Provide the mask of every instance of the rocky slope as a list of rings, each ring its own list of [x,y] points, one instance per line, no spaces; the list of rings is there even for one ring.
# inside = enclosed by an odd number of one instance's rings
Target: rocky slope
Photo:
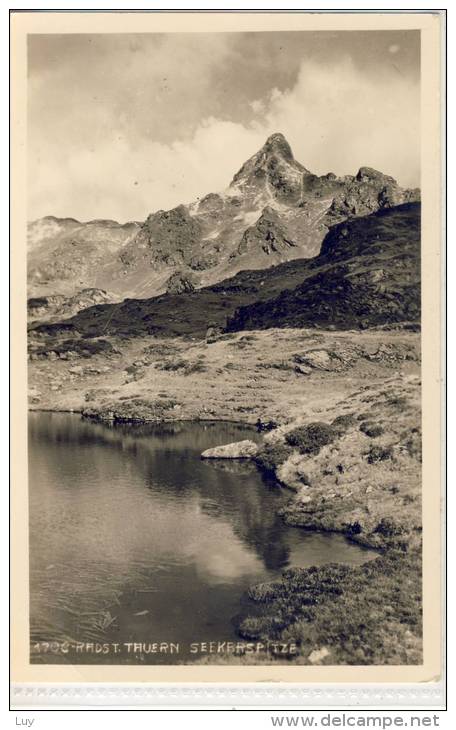
[[[195,291],[194,283],[181,273],[168,282],[171,293],[145,300],[126,300],[117,304],[105,304],[90,307],[63,321],[32,325],[29,339],[31,356],[45,356],[46,352],[58,350],[58,342],[64,337],[68,342],[81,338],[115,335],[130,336],[151,335],[169,337],[181,335],[203,339],[211,327],[214,335],[223,330],[262,329],[272,327],[330,326],[344,329],[409,322],[418,325],[420,313],[420,203],[411,203],[392,208],[334,226],[324,239],[321,254],[314,258],[294,260],[269,269],[244,271],[229,279]]]
[[[289,260],[315,256],[329,227],[342,220],[364,215],[419,198],[419,190],[402,190],[391,177],[366,167],[361,168],[355,176],[337,177],[331,173],[318,177],[297,162],[286,139],[280,134],[273,134],[265,145],[242,166],[226,190],[220,193],[211,193],[189,205],[180,205],[169,211],[160,210],[150,214],[142,225],[135,223],[118,224],[113,221],[93,221],[83,224],[73,219],[44,218],[29,225],[29,296],[57,294],[73,295],[80,289],[93,287],[108,290],[120,297],[151,297],[166,291],[169,279],[178,271],[196,287],[207,286],[232,276],[241,270],[271,267]]]
[[[109,276],[102,275],[105,267],[136,234],[141,226],[135,222],[122,224],[109,220],[96,220],[83,223],[71,218],[61,219],[50,216],[35,221],[28,226],[28,243],[27,270],[28,294],[31,299],[46,297],[61,297],[77,300],[78,293],[90,289],[109,289],[109,287],[99,286],[99,282],[104,280],[109,282]],[[114,294],[113,301],[118,298]]]
[[[408,203],[334,226],[324,239],[320,255],[307,264],[305,278],[296,288],[285,290],[277,297],[245,306],[239,309],[228,323],[228,330],[259,329],[271,327],[333,326],[339,329],[370,326],[402,321],[420,322],[420,204]]]
[[[27,310],[28,320],[32,322],[36,320],[46,319],[46,321],[60,320],[74,315],[81,310],[100,304],[111,303],[117,301],[116,296],[103,290],[94,288],[89,288],[81,290],[72,296],[66,296],[62,294],[50,295],[29,298],[27,302]]]

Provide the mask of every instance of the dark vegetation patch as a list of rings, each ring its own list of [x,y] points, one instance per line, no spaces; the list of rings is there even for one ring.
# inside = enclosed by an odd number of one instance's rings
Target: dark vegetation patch
[[[321,422],[315,422],[305,426],[299,427],[289,432],[285,435],[285,439],[288,444],[293,447],[297,447],[302,454],[310,454],[315,455],[319,453],[321,447],[331,443],[339,437],[339,430],[328,424]]]
[[[263,420],[260,418],[258,418],[256,424],[256,428],[258,432],[267,432],[276,429],[278,425],[277,421],[271,419],[267,419]]]
[[[282,443],[275,443],[273,444],[265,444],[255,458],[255,461],[259,467],[270,473],[274,473],[281,464],[284,463],[293,452],[292,446]]]
[[[177,349],[176,345],[172,343],[162,342],[158,342],[145,347],[143,351],[144,354],[158,358],[166,357],[172,355],[174,355]]]
[[[277,327],[292,327],[335,326],[339,329],[356,328],[363,329],[400,322],[412,324],[420,322],[420,204],[410,203],[345,222],[332,228],[323,241],[321,253],[309,262],[309,272],[305,279],[293,289],[283,290],[277,297],[240,307],[229,321],[227,329],[231,331]],[[408,255],[400,267],[395,263],[398,255]]]
[[[187,365],[188,361],[181,359],[169,359],[162,363],[158,363],[155,365],[156,369],[164,371],[175,371],[184,369]]]
[[[408,435],[403,442],[403,445],[409,455],[420,462],[422,461],[422,438],[420,429],[412,429]]]
[[[392,446],[384,446],[375,445],[371,446],[369,451],[367,454],[367,460],[369,464],[373,464],[381,461],[390,460],[393,458],[393,450]]]
[[[358,421],[362,421],[369,420],[371,417],[372,419],[372,413],[367,412],[363,412],[360,414],[358,414],[357,419]]]
[[[365,421],[360,424],[359,430],[367,436],[371,438],[375,438],[381,436],[384,432],[384,428],[379,424],[374,423]]]
[[[258,604],[259,616],[249,616],[240,621],[240,633],[245,638],[264,641],[281,640],[295,641],[303,661],[307,660],[312,651],[324,647],[329,651],[325,663],[331,664],[338,663],[351,665],[418,664],[422,661],[421,648],[422,623],[421,606],[421,566],[419,552],[405,553],[397,548],[385,555],[355,568],[341,564],[332,564],[319,567],[289,569],[283,574],[282,581],[251,587],[249,597]],[[385,522],[378,528],[391,536],[393,528]]]
[[[374,533],[378,533],[384,537],[389,538],[400,535],[404,535],[404,530],[403,526],[399,524],[390,518],[384,517],[380,521],[374,530]]]
[[[151,401],[138,397],[127,401],[111,403],[106,404],[99,408],[93,409],[89,408],[82,410],[82,416],[89,419],[117,424],[128,423],[137,424],[148,422],[158,422],[162,421],[168,412],[178,405],[178,402],[172,399],[166,400],[162,399],[155,401]]]
[[[195,373],[207,371],[207,367],[202,361],[201,357],[195,361],[191,361],[183,359],[169,359],[162,363],[155,364],[156,369],[164,371],[179,371],[184,375],[189,375]]]
[[[348,232],[339,242],[340,226],[334,226],[323,241],[322,252],[314,258],[290,261],[268,269],[242,272],[223,282],[184,294],[166,294],[149,299],[127,299],[118,304],[102,304],[86,308],[65,322],[33,324],[34,332],[60,337],[66,329],[91,337],[114,334],[131,336],[152,334],[159,337],[190,336],[204,339],[210,318],[212,324],[229,332],[274,327],[294,327],[335,326],[340,329],[359,328],[403,322],[413,325],[420,319],[420,205],[412,202],[348,221],[344,225]],[[408,255],[407,262],[399,267],[393,265],[398,253]]]
[[[339,435],[343,435],[347,430],[353,427],[357,424],[357,419],[354,413],[344,414],[337,417],[332,421],[331,426]]]
[[[55,342],[49,345],[44,345],[33,350],[34,355],[39,359],[48,359],[52,358],[51,353],[55,353],[55,356],[59,357],[63,355],[73,354],[74,357],[88,358],[101,354],[107,356],[112,356],[120,353],[114,348],[111,342],[105,339],[83,339],[67,339],[60,342]]]
[[[406,397],[402,396],[396,396],[392,398],[390,398],[386,401],[386,405],[391,406],[397,409],[402,409],[408,405],[408,401]]]
[[[279,361],[277,362],[257,363],[257,367],[263,369],[272,369],[286,371],[294,371],[295,367],[286,361]]]

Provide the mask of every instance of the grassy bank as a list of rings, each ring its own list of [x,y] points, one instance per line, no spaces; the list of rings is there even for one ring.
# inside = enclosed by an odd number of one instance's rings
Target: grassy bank
[[[416,377],[388,379],[382,386],[366,386],[346,399],[341,414],[331,409],[317,423],[308,417],[269,434],[257,461],[297,493],[282,512],[287,523],[308,530],[336,531],[363,545],[378,549],[380,557],[355,568],[338,564],[306,569],[290,569],[284,573],[280,582],[251,587],[249,597],[257,609],[240,621],[240,634],[248,640],[296,642],[299,649],[298,662],[306,664],[416,664],[422,661],[421,632],[421,438],[419,422],[419,382]]]
[[[421,485],[420,342],[418,333],[400,330],[333,331],[288,329],[224,335],[214,341],[152,338],[122,339],[109,337],[97,351],[84,353],[83,340],[78,352],[43,341],[40,353],[29,364],[30,408],[80,411],[89,417],[108,422],[194,420],[203,419],[271,423],[277,427],[265,434],[257,463],[290,491],[290,501],[283,511],[285,522],[303,530],[336,531],[379,551],[379,557],[356,569],[338,564],[286,571],[279,582],[252,587],[239,620],[239,634],[246,640],[296,642],[299,654],[292,660],[304,664],[416,664],[421,662]],[[258,655],[214,660],[240,663],[258,662]]]
[[[204,340],[176,338],[172,339],[103,337],[99,340],[79,340],[77,349],[70,349],[66,340],[43,337],[31,344],[29,368],[29,401],[31,409],[90,411],[101,416],[111,409],[123,416],[148,420],[210,419],[254,422],[258,419],[272,419],[281,425],[307,412],[316,413],[340,402],[364,383],[379,382],[394,375],[399,369],[406,374],[418,372],[419,335],[411,332],[374,330],[333,333],[310,329],[287,329],[224,335],[209,343]],[[308,352],[322,350],[331,353],[327,362],[317,362],[314,354],[311,366],[302,362]]]

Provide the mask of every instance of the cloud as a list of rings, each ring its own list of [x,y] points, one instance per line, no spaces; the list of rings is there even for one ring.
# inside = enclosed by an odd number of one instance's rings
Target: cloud
[[[147,73],[141,84],[129,90],[124,103],[107,59],[98,71],[117,100],[113,108],[97,98],[93,81],[88,82],[85,103],[68,108],[68,94],[63,108],[58,99],[59,82],[55,75],[51,78],[56,85],[55,107],[50,110],[41,109],[39,97],[35,109],[44,114],[50,126],[31,126],[29,161],[29,218],[50,214],[87,219],[101,217],[142,220],[152,211],[191,201],[209,192],[224,189],[242,163],[262,145],[269,134],[279,131],[286,135],[298,160],[315,173],[354,174],[361,165],[374,167],[394,176],[404,186],[419,186],[419,84],[398,73],[391,64],[367,74],[347,58],[327,64],[308,60],[302,62],[296,82],[287,90],[272,88],[263,98],[250,100],[248,122],[230,121],[227,111],[198,119],[198,99],[211,91],[211,54],[204,54],[195,70],[199,78],[192,98],[191,83],[194,73],[184,72],[180,95],[173,86],[171,107],[156,100],[167,93],[156,81],[160,64],[156,65],[148,82]],[[174,140],[157,142],[154,127],[165,124],[169,111],[182,122]],[[130,63],[134,65],[133,77],[145,63],[140,48]],[[46,82],[45,73],[32,82],[33,99]],[[182,51],[173,67],[176,71],[188,59]],[[191,58],[198,58],[194,45]],[[221,56],[229,57],[228,46]],[[132,78],[131,67],[125,79]]]
[[[340,175],[354,173],[363,165],[371,166],[395,177],[405,186],[419,186],[420,134],[420,102],[419,83],[414,83],[391,70],[387,73],[379,71],[376,77],[365,74],[347,58],[338,63],[326,66],[309,62],[303,62],[295,88],[283,93],[275,92],[265,121],[267,128],[277,128],[285,133],[297,157],[307,167],[319,175],[331,170]]]

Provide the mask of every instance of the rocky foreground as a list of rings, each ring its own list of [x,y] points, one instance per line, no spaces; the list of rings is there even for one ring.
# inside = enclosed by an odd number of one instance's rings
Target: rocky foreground
[[[357,568],[336,564],[306,569],[293,568],[284,572],[281,581],[252,586],[248,594],[256,609],[240,618],[238,632],[249,641],[297,643],[299,650],[298,662],[308,664],[416,664],[422,662],[421,635],[421,433],[419,425],[420,397],[418,375],[388,377],[381,383],[365,384],[336,405],[316,414],[310,412],[270,432],[251,458],[296,495],[281,513],[288,524],[309,530],[338,531],[360,544],[379,550],[379,557]],[[205,454],[205,458],[236,456],[235,444]],[[239,457],[248,458],[247,442],[240,442]]]
[[[265,431],[260,449],[244,449],[243,458],[251,458],[290,491],[290,502],[282,513],[285,521],[302,529],[338,531],[362,544],[379,550],[379,557],[357,568],[335,565],[286,571],[280,582],[251,587],[248,606],[239,621],[238,632],[246,640],[297,642],[299,653],[294,661],[310,664],[416,664],[421,662],[421,441],[420,418],[420,335],[406,324],[393,329],[377,328],[339,332],[315,329],[275,329],[217,335],[206,340],[197,339],[109,336],[80,342],[80,351],[48,353],[29,362],[30,405],[31,409],[72,410],[108,424],[148,421],[219,419],[256,423]],[[236,663],[249,661],[248,655],[235,658]]]

